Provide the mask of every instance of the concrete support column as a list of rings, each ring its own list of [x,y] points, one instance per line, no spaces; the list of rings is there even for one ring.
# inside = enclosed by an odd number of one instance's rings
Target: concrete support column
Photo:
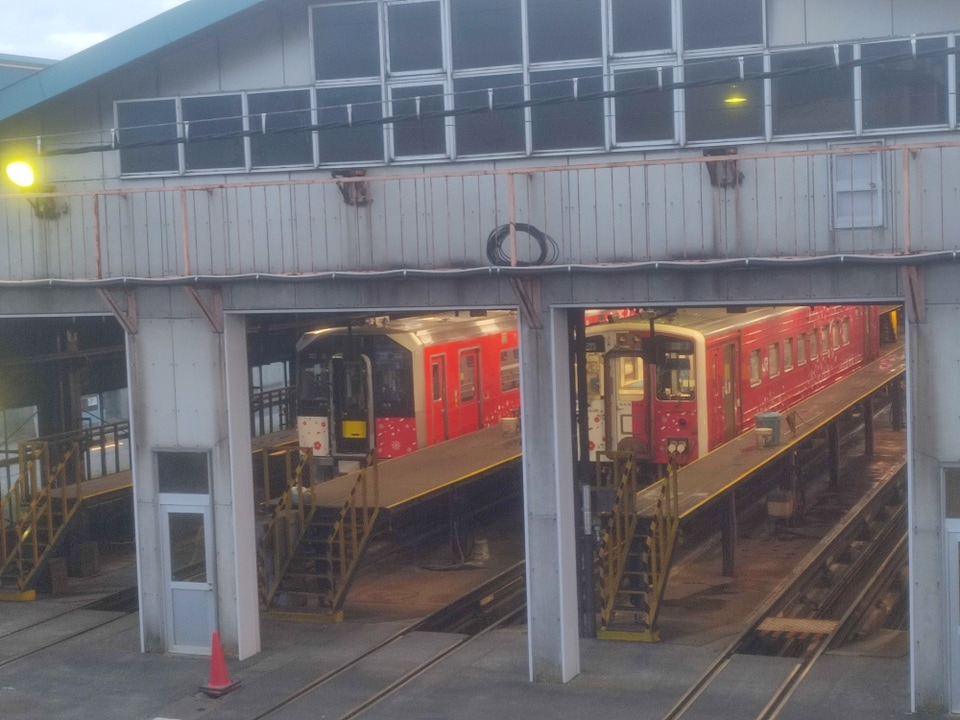
[[[554,310],[543,313],[542,321],[520,312],[520,326],[523,460],[526,526],[529,666],[531,681],[568,682],[580,672],[577,596],[577,571],[575,534],[573,451],[571,444],[572,428],[567,310]]]
[[[138,332],[128,336],[128,368],[131,392],[131,421],[134,446],[133,468],[142,644],[144,651],[163,652],[168,650],[167,596],[162,563],[163,554],[160,503],[155,451],[201,451],[209,454],[209,485],[215,555],[213,578],[217,625],[225,652],[243,658],[259,651],[254,518],[244,320],[239,317],[225,317],[223,334],[216,332],[207,320],[188,316],[181,309],[164,318],[139,317]],[[140,307],[150,307],[149,302],[140,302]],[[173,293],[169,300],[180,300]]]

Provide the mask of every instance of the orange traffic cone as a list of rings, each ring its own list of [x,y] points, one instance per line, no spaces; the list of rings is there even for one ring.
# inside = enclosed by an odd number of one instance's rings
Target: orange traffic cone
[[[228,675],[218,631],[214,630],[212,636],[210,668],[208,684],[200,686],[200,690],[212,698],[218,698],[240,686],[240,681],[231,682]]]

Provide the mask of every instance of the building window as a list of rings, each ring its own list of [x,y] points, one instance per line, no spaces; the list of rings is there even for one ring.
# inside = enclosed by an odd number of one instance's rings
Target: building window
[[[397,158],[408,157],[441,156],[446,152],[445,120],[442,114],[444,110],[444,89],[442,85],[424,85],[409,87],[392,87],[391,92],[391,115],[404,118],[393,123],[393,156]]]
[[[250,117],[250,138],[251,166],[258,167],[306,165],[313,165],[313,149],[312,134],[309,129],[296,130],[311,127],[311,103],[309,90],[253,93],[248,94],[248,113]]]
[[[179,171],[178,129],[176,100],[171,99],[116,103],[116,113],[121,173],[130,174],[161,172],[170,173]]]
[[[444,66],[440,3],[435,0],[428,0],[423,2],[410,2],[387,5],[388,26],[389,66],[390,73],[421,71],[440,71]]]
[[[601,5],[597,0],[564,0],[560,9],[556,0],[527,0],[528,20],[528,34],[530,62],[536,63],[591,58],[599,58],[602,53]]]
[[[762,364],[761,349],[756,349],[749,352],[749,375],[751,387],[759,385],[762,378]]]
[[[612,53],[617,54],[669,50],[673,49],[673,23],[671,5],[671,0],[611,0]]]
[[[738,58],[728,57],[687,63],[684,69],[684,79],[686,83],[707,83],[699,87],[689,87],[685,90],[686,122],[687,139],[693,141],[728,139],[750,137],[762,137],[764,133],[764,103],[763,82],[759,80],[740,81],[740,67]],[[763,61],[761,56],[744,57],[744,72],[746,76],[760,74],[763,70]]]
[[[531,98],[534,102],[555,99],[567,99],[572,102],[536,105],[532,109],[532,129],[533,147],[534,151],[580,148],[602,148],[604,144],[604,106],[601,98],[573,100],[584,95],[603,92],[603,81],[600,68],[578,69],[531,73]]]
[[[762,44],[764,39],[764,25],[763,0],[682,0],[683,22],[683,45],[685,50],[692,50]]]
[[[519,351],[517,348],[501,350],[500,355],[501,392],[505,392],[519,388],[520,367],[519,362]]]
[[[186,171],[243,168],[245,164],[243,114],[242,97],[238,94],[183,98],[180,103],[185,136],[184,157]]]
[[[477,110],[471,113],[459,114],[455,118],[456,129],[457,155],[468,155],[521,153],[525,151],[525,134],[524,111],[522,106],[501,110],[490,110],[491,103],[494,107],[523,103],[522,74],[509,74],[480,77],[473,77],[454,80],[455,100],[458,110]]]
[[[852,46],[838,46],[836,54],[833,47],[771,54],[771,98],[774,135],[809,134],[835,132],[852,132],[854,128],[854,103],[853,70],[849,65],[853,56]],[[835,66],[838,60],[846,67]]]
[[[379,77],[381,68],[378,2],[355,2],[350,4],[326,5],[311,8],[315,71],[315,76],[318,81],[350,78]]]
[[[933,38],[916,40],[916,57],[914,57],[912,43],[905,41],[865,44],[861,48],[862,65],[861,69],[863,104],[863,125],[865,129],[875,129],[929,125],[945,125],[948,121],[947,98],[947,38]]]
[[[501,65],[521,65],[523,58],[522,49],[521,0],[450,0],[452,52],[454,70]]]
[[[349,87],[327,88],[317,89],[317,105],[319,158],[321,163],[331,163],[380,162],[384,161],[383,128],[379,121],[383,117],[380,85]]]
[[[617,144],[637,142],[668,141],[675,139],[673,91],[662,89],[662,84],[673,83],[673,72],[671,68],[645,68],[620,71],[614,74],[614,89],[618,94],[615,100],[616,140]]]
[[[880,153],[873,153],[859,153],[837,154],[832,157],[833,224],[835,229],[851,229],[883,226],[883,198],[882,193],[883,183]]]

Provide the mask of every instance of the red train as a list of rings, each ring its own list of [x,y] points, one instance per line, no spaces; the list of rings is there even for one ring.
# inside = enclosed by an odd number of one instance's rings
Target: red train
[[[604,449],[635,451],[648,465],[664,466],[672,455],[685,464],[754,426],[757,413],[782,410],[856,370],[879,355],[879,308],[867,306],[808,306],[759,309],[733,314],[721,308],[686,309],[659,316],[650,314],[587,327],[587,381],[591,458]]]
[[[520,368],[515,312],[493,311],[480,316],[446,313],[432,316],[369,321],[362,325],[318,329],[303,336],[298,344],[298,427],[301,446],[313,448],[314,456],[332,465],[340,460],[357,460],[375,446],[380,458],[391,458],[495,424],[517,413],[520,404],[519,383]]]

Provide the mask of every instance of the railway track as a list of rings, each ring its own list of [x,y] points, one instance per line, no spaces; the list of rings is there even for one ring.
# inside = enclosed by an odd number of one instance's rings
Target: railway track
[[[298,703],[323,704],[328,710],[324,717],[335,717],[339,720],[350,720],[359,716],[453,654],[488,632],[507,624],[525,611],[525,562],[520,562],[446,606],[400,630],[360,655],[313,680],[251,719],[262,720]],[[328,693],[322,692],[337,680],[354,689],[364,684],[361,680],[350,684],[350,673],[358,673],[363,664],[390,657],[392,653],[409,661],[405,663],[389,663],[404,669],[380,686],[363,692],[364,696],[336,715],[332,709],[348,694],[334,688]],[[412,648],[400,646],[418,633],[423,633],[426,640]],[[456,637],[438,638],[438,633],[459,633]],[[412,655],[423,656],[422,660],[408,660]]]
[[[689,714],[701,714],[704,707],[739,684],[750,690],[742,716],[768,720],[775,719],[823,653],[860,633],[860,628],[876,626],[878,607],[895,605],[894,597],[904,582],[902,570],[906,562],[906,506],[904,490],[904,465],[892,469],[844,518],[776,589],[770,598],[748,621],[746,630],[734,640],[663,718],[676,720]]]
[[[0,635],[3,647],[14,647],[10,639],[17,638],[20,645],[27,645],[27,648],[7,657],[0,653],[0,667],[5,667],[21,660],[118,621],[137,611],[137,587],[124,589],[91,603],[71,609]],[[57,626],[72,627],[76,624],[75,615],[85,611],[96,611],[110,614],[78,629],[60,630]],[[53,638],[34,645],[30,643],[28,632],[42,629],[41,637]],[[70,619],[63,623],[69,615]]]

